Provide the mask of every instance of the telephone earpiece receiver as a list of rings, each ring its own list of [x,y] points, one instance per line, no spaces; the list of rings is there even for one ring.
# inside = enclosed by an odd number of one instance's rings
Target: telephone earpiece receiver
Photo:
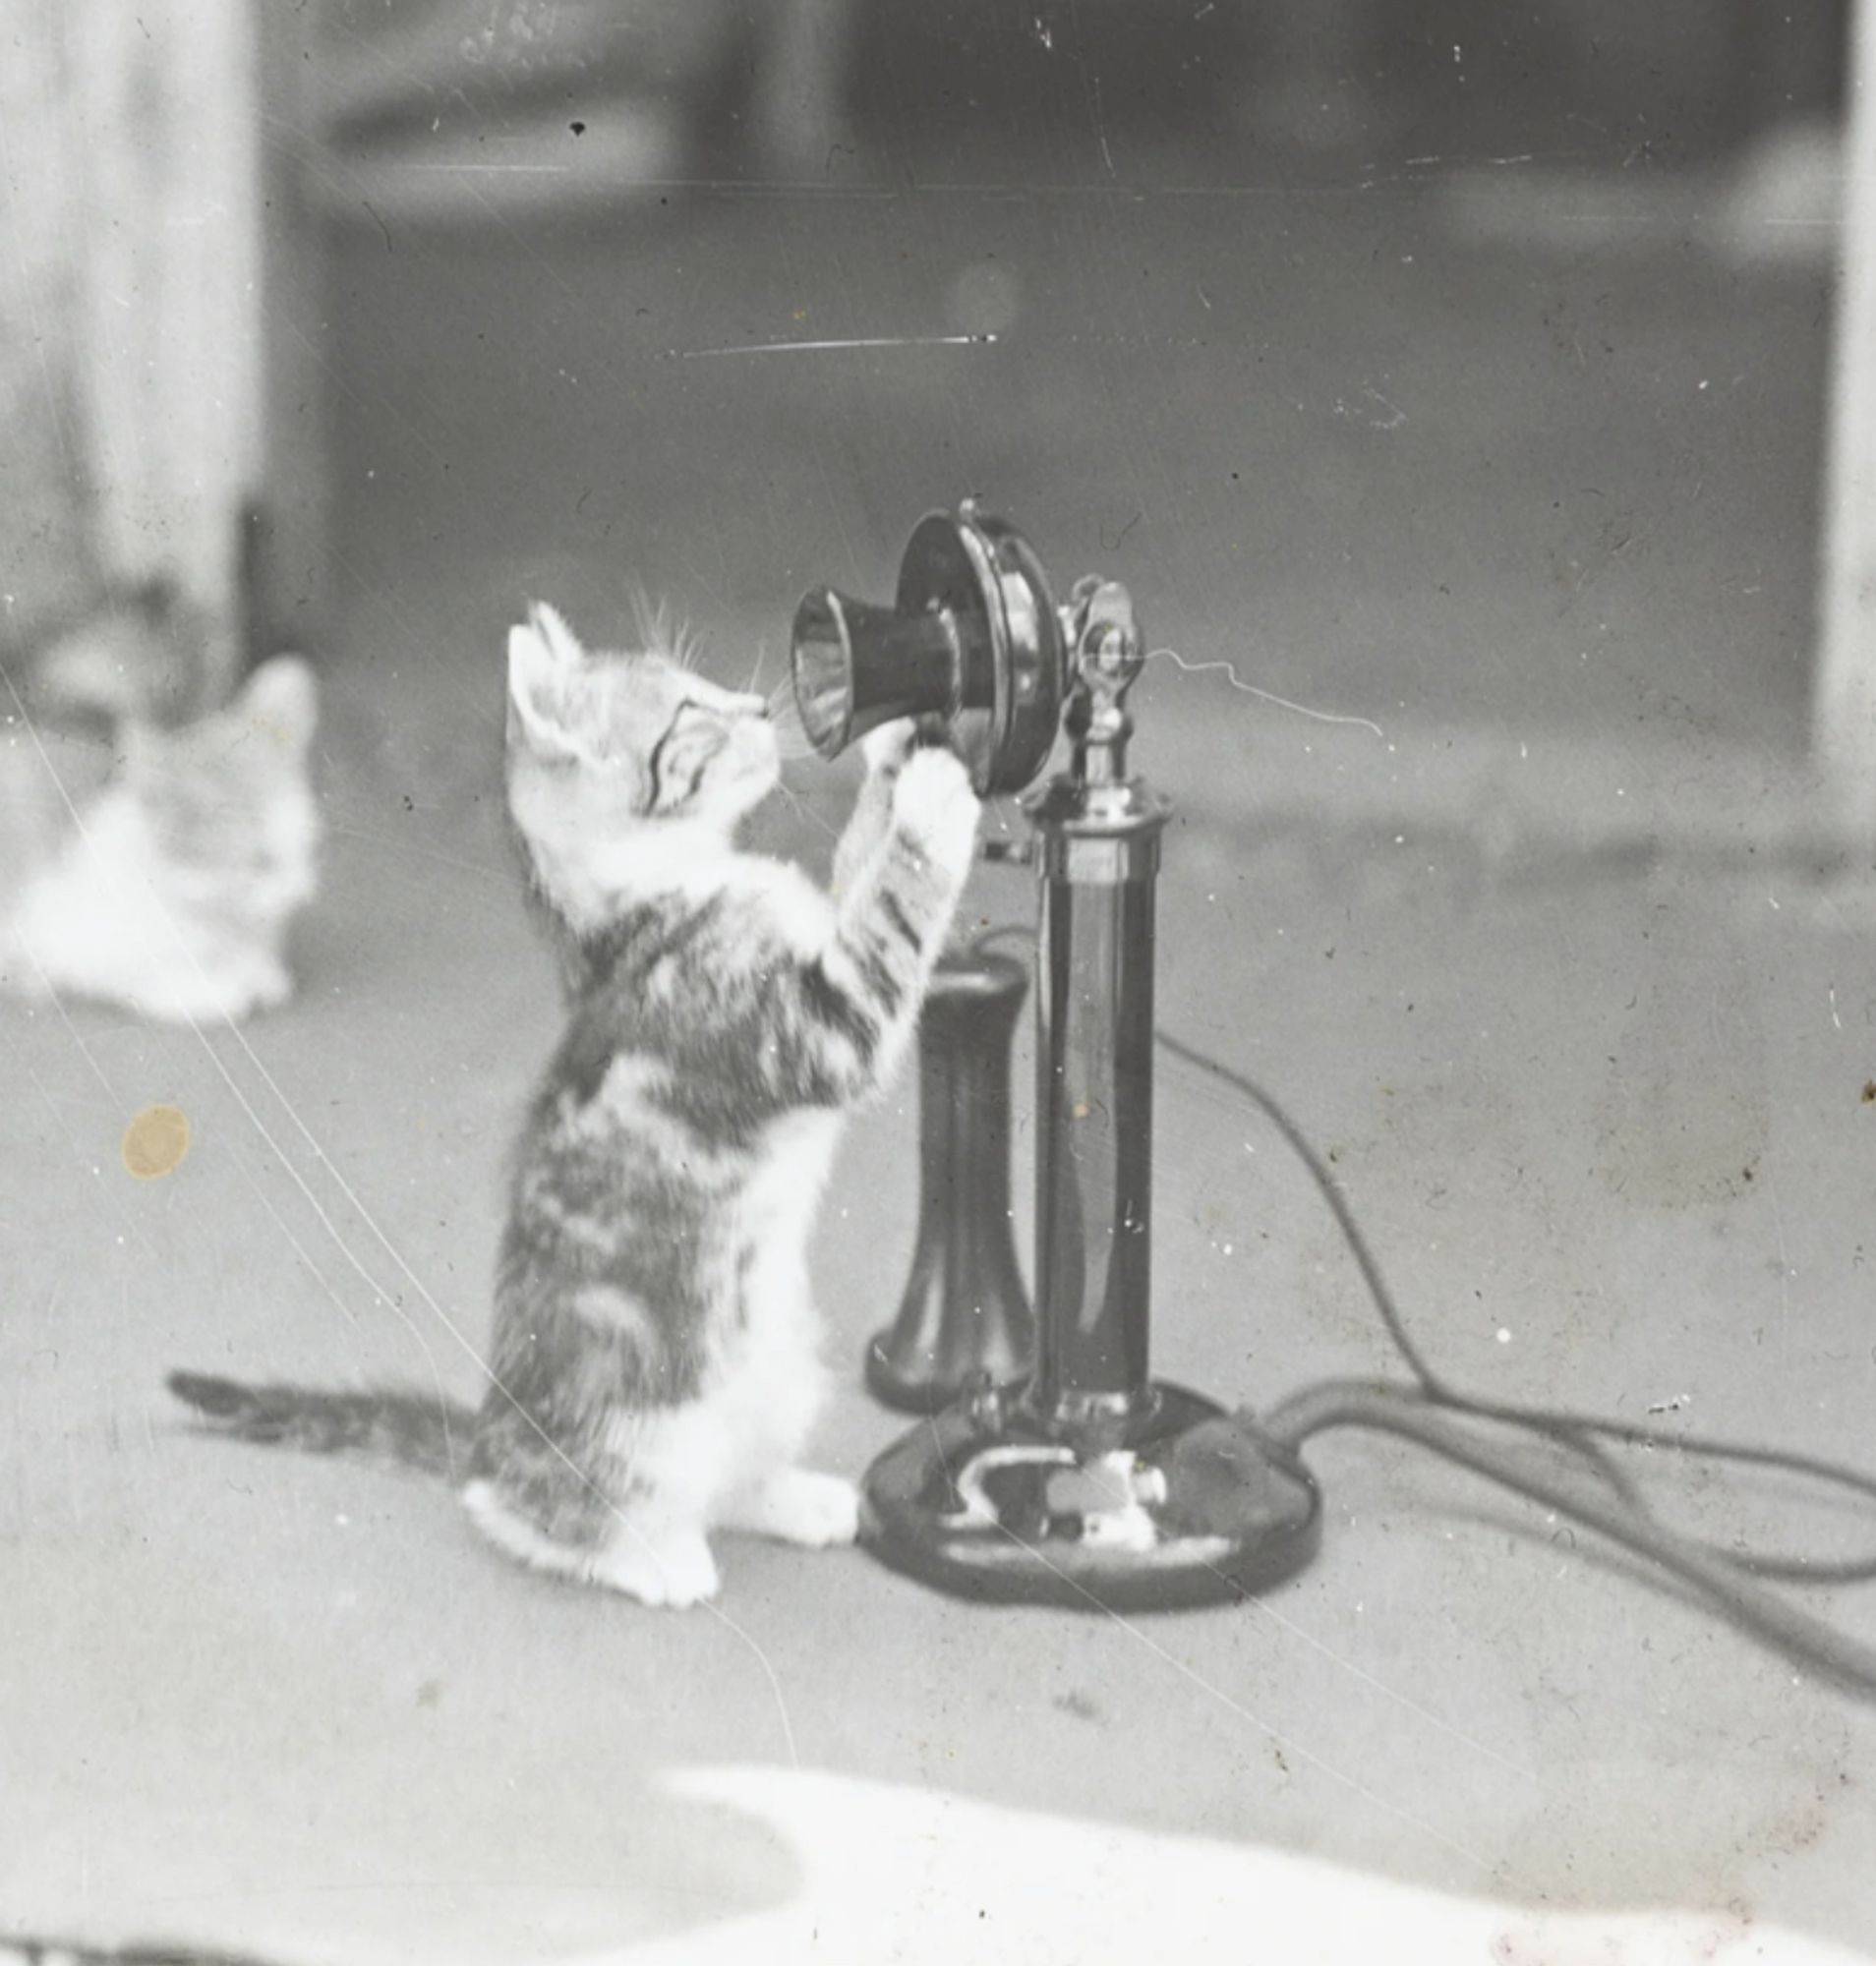
[[[793,621],[791,656],[794,699],[805,733],[818,754],[831,760],[871,729],[901,718],[916,719],[925,741],[944,741],[965,761],[979,796],[1022,791],[1041,773],[1054,745],[1067,690],[1068,651],[1062,622],[1035,553],[1013,528],[966,503],[956,514],[935,511],[916,526],[904,552],[892,607],[859,602],[824,586],[804,595]]]

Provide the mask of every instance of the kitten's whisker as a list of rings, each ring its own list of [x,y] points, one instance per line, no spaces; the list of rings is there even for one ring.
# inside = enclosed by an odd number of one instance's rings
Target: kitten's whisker
[[[662,611],[652,600],[649,591],[642,582],[634,580],[629,589],[629,606],[638,640],[648,650],[660,647],[663,637],[663,625]]]
[[[778,753],[786,762],[804,762],[819,755],[799,720],[790,707],[771,708],[770,719]]]
[[[642,582],[634,582],[631,592],[631,608],[640,641],[647,650],[661,653],[684,671],[695,671],[703,641],[685,624],[674,620],[670,604],[664,600],[654,601]]]
[[[831,838],[839,838],[838,830],[778,779],[775,789],[795,811]]]
[[[768,713],[780,754],[787,759],[798,761],[818,755],[807,735],[791,691],[786,679],[768,697]]]

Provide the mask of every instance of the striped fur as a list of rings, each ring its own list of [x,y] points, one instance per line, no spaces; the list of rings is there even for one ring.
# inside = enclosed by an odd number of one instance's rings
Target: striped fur
[[[588,657],[553,611],[539,607],[509,640],[508,811],[538,907],[554,926],[568,997],[568,1023],[530,1103],[515,1151],[498,1271],[490,1391],[477,1415],[455,1417],[460,1442],[392,1397],[299,1394],[186,1378],[171,1384],[225,1432],[383,1455],[432,1469],[466,1445],[465,1507],[489,1539],[521,1560],[658,1603],[693,1603],[718,1588],[709,1531],[732,1526],[813,1545],[850,1540],[856,1521],[852,1486],[797,1466],[822,1391],[806,1258],[810,1230],[845,1117],[883,1084],[901,1062],[970,864],[978,808],[962,765],[898,728],[868,740],[868,776],[837,854],[832,897],[794,867],[736,850],[735,827],[778,781],[777,747],[761,702],[719,690],[665,654]]]

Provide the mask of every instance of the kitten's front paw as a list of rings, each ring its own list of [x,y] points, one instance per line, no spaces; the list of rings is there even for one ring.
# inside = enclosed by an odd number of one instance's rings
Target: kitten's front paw
[[[712,1599],[719,1590],[719,1573],[705,1535],[690,1530],[651,1533],[621,1526],[613,1545],[593,1572],[593,1580],[653,1607],[688,1608]]]
[[[869,731],[861,738],[861,751],[869,774],[893,774],[902,769],[913,750],[916,736],[916,723],[911,718],[893,721]]]
[[[804,1547],[827,1547],[851,1543],[858,1532],[858,1495],[853,1483],[842,1477],[810,1470],[790,1468],[776,1473],[727,1514],[725,1525]]]
[[[935,862],[961,876],[970,865],[981,808],[965,765],[949,750],[932,747],[915,750],[902,771],[895,787],[894,814],[927,849]]]

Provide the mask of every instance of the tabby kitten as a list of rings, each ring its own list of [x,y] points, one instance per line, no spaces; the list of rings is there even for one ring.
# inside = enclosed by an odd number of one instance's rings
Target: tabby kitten
[[[318,709],[311,669],[285,656],[260,665],[226,705],[204,712],[173,606],[157,590],[120,600],[36,655],[22,689],[0,691],[0,986],[29,999],[62,993],[123,1005],[156,1020],[238,1018],[284,1002],[292,990],[282,949],[290,921],[316,891],[319,821],[308,762]]]
[[[463,1504],[484,1534],[522,1562],[660,1604],[691,1605],[718,1590],[711,1529],[741,1529],[808,1546],[849,1542],[857,1528],[854,1487],[798,1463],[823,1388],[805,1255],[815,1211],[846,1116],[889,1076],[905,1051],[971,861],[979,806],[961,763],[898,726],[868,739],[868,775],[836,854],[832,897],[792,866],[737,850],[736,827],[779,781],[778,745],[762,700],[714,687],[665,652],[588,656],[554,611],[541,606],[510,635],[506,779],[509,817],[534,895],[557,938],[571,1015],[535,1094],[516,1148],[497,1283],[491,1386],[478,1414],[453,1414],[416,1396],[308,1392],[177,1374],[171,1388],[230,1434],[324,1451],[359,1449],[455,1475],[453,1425],[467,1448]]]

